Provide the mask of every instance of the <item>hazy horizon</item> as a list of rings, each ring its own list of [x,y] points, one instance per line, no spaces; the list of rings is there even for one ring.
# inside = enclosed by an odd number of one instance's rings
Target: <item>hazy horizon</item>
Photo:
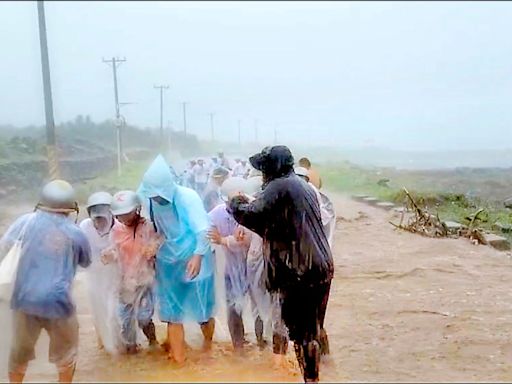
[[[143,127],[159,125],[159,94],[152,85],[169,84],[170,88],[165,94],[165,126],[170,120],[175,129],[183,129],[181,102],[187,101],[188,130],[203,139],[210,138],[209,112],[215,112],[216,137],[224,141],[237,138],[237,119],[242,121],[242,141],[254,141],[254,120],[259,119],[259,141],[272,141],[277,127],[279,142],[304,145],[311,143],[349,148],[374,147],[398,150],[446,150],[503,149],[512,147],[512,64],[512,4],[507,2],[60,2],[45,2],[55,119],[57,124],[81,114],[98,121],[114,117],[112,69],[101,60],[112,56],[127,57],[118,70],[120,101],[138,103],[122,107],[122,113],[131,124]],[[0,41],[5,53],[0,64],[2,78],[0,124],[25,125],[44,125],[44,113],[36,2],[1,2],[0,7]]]

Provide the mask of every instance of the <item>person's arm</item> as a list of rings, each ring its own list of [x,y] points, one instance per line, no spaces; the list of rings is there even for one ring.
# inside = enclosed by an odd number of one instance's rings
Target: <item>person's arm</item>
[[[77,232],[77,237],[75,243],[74,251],[75,251],[78,258],[78,265],[86,269],[92,262],[91,257],[91,249],[90,244],[86,236],[81,232],[81,231]]]
[[[233,216],[238,223],[243,226],[263,237],[265,228],[268,221],[271,217],[272,208],[278,201],[279,194],[278,191],[279,186],[275,182],[268,185],[260,195],[250,203],[246,196],[235,196],[230,202],[230,210]]]

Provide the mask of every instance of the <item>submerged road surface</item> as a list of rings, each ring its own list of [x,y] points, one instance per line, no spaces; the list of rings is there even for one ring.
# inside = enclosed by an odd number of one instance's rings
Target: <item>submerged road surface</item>
[[[475,246],[465,239],[431,239],[408,233],[395,231],[388,221],[393,218],[393,213],[359,203],[342,196],[331,195],[340,217],[336,234],[335,255],[336,271],[326,318],[326,328],[330,337],[331,356],[321,367],[321,381],[409,382],[484,381],[512,381],[512,291],[509,287],[512,264],[510,255],[484,246]],[[226,329],[225,315],[220,312],[214,348],[210,356],[200,353],[201,337],[199,327],[193,324],[187,326],[187,341],[190,346],[188,366],[180,369],[172,368],[161,349],[144,350],[138,355],[113,358],[98,349],[83,281],[78,277],[75,288],[80,326],[80,351],[75,381],[274,381],[301,382],[296,366],[287,371],[273,371],[271,350],[260,351],[252,344],[248,346],[246,356],[233,356]],[[37,358],[29,367],[27,381],[55,381],[55,368],[47,362],[48,339],[44,333],[37,347]],[[4,328],[0,340],[1,378],[6,380],[6,364],[10,319],[5,303],[1,303],[0,321]],[[245,325],[249,340],[254,341],[252,322],[249,316]],[[157,321],[159,341],[165,338],[165,327]],[[20,207],[6,214],[7,218],[19,213]],[[293,362],[291,350],[289,358]]]

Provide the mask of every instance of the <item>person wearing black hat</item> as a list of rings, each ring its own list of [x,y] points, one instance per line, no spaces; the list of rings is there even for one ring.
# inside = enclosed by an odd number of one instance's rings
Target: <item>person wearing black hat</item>
[[[324,320],[334,268],[332,255],[322,223],[319,203],[313,190],[294,173],[294,159],[290,150],[285,146],[265,147],[261,152],[249,158],[251,165],[263,173],[263,190],[254,201],[250,202],[243,196],[238,196],[231,200],[230,209],[237,222],[260,235],[264,241],[264,250],[267,284],[269,291],[280,295],[282,304],[281,311],[282,318],[289,331],[289,337],[294,343],[295,351],[305,382],[318,382],[321,343],[320,330]]]

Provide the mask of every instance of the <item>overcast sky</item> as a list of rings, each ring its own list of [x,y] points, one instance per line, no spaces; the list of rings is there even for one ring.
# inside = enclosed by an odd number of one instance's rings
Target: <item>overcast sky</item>
[[[171,88],[165,94],[165,126],[170,120],[176,130],[184,128],[180,102],[188,100],[188,129],[205,138],[210,138],[209,113],[214,111],[217,136],[224,139],[237,134],[237,119],[242,121],[242,140],[254,138],[254,119],[259,119],[260,138],[271,140],[275,126],[281,142],[304,141],[338,145],[342,147],[371,145],[399,149],[512,148],[512,2],[135,2],[45,2],[55,119],[59,122],[88,114],[98,122],[114,115],[112,69],[101,59],[119,56],[128,59],[118,69],[120,101],[138,103],[121,108],[123,115],[133,124],[158,127],[159,123],[159,95],[153,84],[169,84]],[[36,2],[1,2],[0,7],[0,124],[44,124],[44,112]]]

